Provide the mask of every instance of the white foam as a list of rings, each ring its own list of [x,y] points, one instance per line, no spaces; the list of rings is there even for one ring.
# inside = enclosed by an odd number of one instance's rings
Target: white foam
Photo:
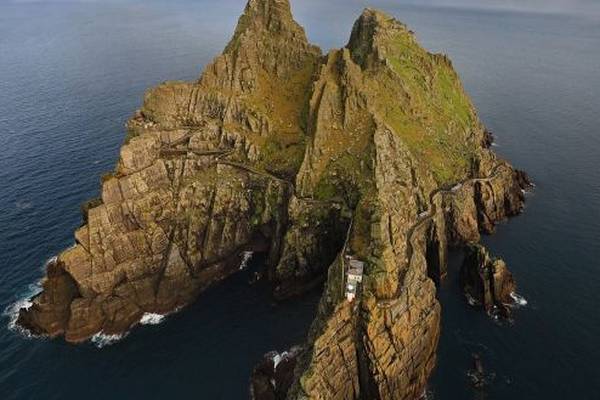
[[[57,255],[56,255],[46,260],[46,261],[43,266],[43,267],[44,273],[49,265],[57,262]]]
[[[100,349],[104,347],[112,345],[120,341],[129,335],[129,331],[121,334],[106,334],[102,332],[98,332],[90,339],[93,344]],[[140,325],[157,325],[163,322],[167,316],[166,314],[150,313],[147,312],[143,314],[139,322]],[[181,308],[176,308],[172,313],[178,312]]]
[[[25,298],[17,301],[9,306],[4,310],[3,315],[9,318],[8,328],[14,331],[18,331],[22,334],[21,330],[26,331],[24,328],[19,327],[16,323],[21,309],[29,309],[33,304],[29,298]],[[27,333],[26,336],[30,336]]]
[[[275,370],[283,358],[282,355],[278,354],[275,354],[272,358],[273,363],[273,367]]]
[[[102,333],[104,332],[99,332],[94,335],[91,339],[91,341],[96,347],[100,349],[106,346],[112,345],[118,342],[127,336],[127,333],[121,334],[113,334],[113,335]]]
[[[27,290],[19,300],[10,305],[4,310],[3,315],[9,318],[8,328],[26,337],[44,337],[42,336],[34,335],[28,330],[16,324],[21,309],[28,310],[33,304],[32,299],[42,292],[42,280],[41,280],[29,285]],[[42,267],[42,272],[46,272],[48,265],[57,262],[57,257],[56,255],[46,260]]]
[[[160,324],[164,320],[166,316],[161,314],[151,313],[144,313],[142,317],[139,322],[142,325],[156,325]]]
[[[245,251],[243,254],[243,255],[239,268],[239,270],[243,270],[246,269],[254,253],[251,251]]]
[[[515,306],[520,307],[525,307],[528,303],[528,301],[522,296],[514,292],[512,292],[511,294],[510,292],[510,297],[513,299],[514,303]]]
[[[289,357],[289,353],[286,351],[285,351],[281,353],[277,353],[273,354],[272,359],[274,365],[273,367],[275,371],[277,367],[281,362]]]
[[[34,335],[28,330],[16,324],[21,309],[29,309],[33,304],[32,299],[42,291],[41,281],[29,285],[27,292],[18,300],[9,306],[4,310],[3,315],[8,317],[9,320],[8,327],[11,330],[19,333],[26,337],[33,337]]]

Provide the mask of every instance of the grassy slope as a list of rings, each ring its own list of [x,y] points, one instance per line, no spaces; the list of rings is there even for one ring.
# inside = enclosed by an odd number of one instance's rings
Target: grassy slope
[[[387,65],[380,66],[369,74],[369,86],[377,113],[404,141],[423,166],[430,169],[439,184],[445,184],[460,180],[469,173],[471,159],[476,147],[467,140],[470,132],[479,128],[479,123],[473,107],[449,61],[443,56],[430,54],[418,45],[411,33],[404,28],[391,30],[391,34],[376,38],[384,51],[388,60]]]

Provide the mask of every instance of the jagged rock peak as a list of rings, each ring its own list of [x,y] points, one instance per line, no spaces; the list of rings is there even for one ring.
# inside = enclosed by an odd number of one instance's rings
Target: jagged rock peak
[[[408,35],[412,35],[405,25],[382,11],[370,8],[365,8],[354,24],[350,38],[346,47],[350,50],[354,61],[364,67],[368,60],[374,57],[377,59],[381,57],[381,43],[377,40],[380,38],[390,37],[395,33],[402,33]]]
[[[389,21],[394,19],[393,17],[380,10],[368,7],[362,11],[362,12],[357,21],[358,23],[367,24],[375,24],[382,25]]]
[[[220,91],[224,88],[239,90],[246,93],[260,92],[260,79],[275,76],[288,82],[296,80],[298,71],[305,70],[301,80],[303,86],[309,87],[308,81],[321,53],[319,48],[308,43],[304,29],[293,18],[288,0],[249,0],[243,13],[239,19],[233,36],[221,56],[206,68],[200,80],[204,86]]]
[[[299,40],[307,43],[307,41],[304,29],[294,20],[291,10],[290,4],[288,0],[249,0],[247,4],[244,12],[239,19],[234,35],[227,47],[225,53],[234,50],[239,44],[242,38],[250,32],[254,34],[261,32],[267,32],[272,35],[275,34],[284,39],[289,40]]]
[[[249,0],[246,7],[244,14],[250,17],[262,18],[264,23],[273,21],[278,22],[289,22],[293,21],[290,4],[288,0]]]

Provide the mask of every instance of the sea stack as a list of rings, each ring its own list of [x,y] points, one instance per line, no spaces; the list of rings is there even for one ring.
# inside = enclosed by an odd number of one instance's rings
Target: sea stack
[[[195,82],[166,82],[146,92],[143,105],[128,123],[128,133],[116,169],[103,177],[101,197],[84,206],[84,223],[75,233],[75,246],[62,252],[48,269],[41,294],[34,298],[32,307],[21,311],[19,323],[33,332],[80,342],[99,332],[120,334],[138,323],[144,313],[166,313],[195,301],[203,290],[237,271],[244,250],[266,252],[266,274],[278,299],[296,296],[325,282],[322,298],[303,350],[294,356],[294,374],[288,374],[274,395],[291,399],[419,399],[435,365],[441,313],[434,283],[446,273],[447,246],[478,242],[481,232],[492,232],[496,223],[523,210],[525,176],[489,150],[488,135],[447,56],[425,52],[407,26],[381,12],[366,8],[355,23],[348,44],[325,55],[307,41],[304,31],[293,19],[288,0],[250,0],[228,45]],[[347,294],[347,262],[350,258],[363,264],[351,302]]]
[[[516,292],[516,284],[512,275],[503,260],[491,257],[487,249],[481,245],[474,244],[467,247],[465,258],[461,267],[460,275],[461,285],[466,296],[472,304],[481,305],[488,314],[496,316],[507,317],[510,315],[510,310],[509,305],[514,302],[511,296]]]

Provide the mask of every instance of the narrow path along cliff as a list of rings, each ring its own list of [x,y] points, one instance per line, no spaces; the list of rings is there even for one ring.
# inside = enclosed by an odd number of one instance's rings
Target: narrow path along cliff
[[[429,209],[420,214],[417,221],[412,225],[408,231],[406,249],[407,249],[406,256],[407,263],[410,263],[413,255],[413,240],[415,231],[426,224],[431,221],[438,211],[437,206],[434,200],[437,195],[444,194],[453,195],[465,185],[488,182],[497,177],[500,169],[507,166],[501,163],[494,167],[490,176],[479,178],[470,178],[452,185],[450,189],[444,188],[439,188],[430,193],[429,198]],[[378,305],[380,307],[386,308],[394,305],[394,300],[379,300]],[[396,293],[395,299],[399,297],[399,293]]]
[[[77,245],[59,254],[48,266],[42,292],[32,299],[32,306],[20,311],[18,324],[36,334],[65,338],[68,342],[79,343],[99,333],[118,334],[133,328],[146,313],[164,314],[201,300],[200,292],[237,272],[245,251],[263,252],[266,260],[262,276],[270,282],[276,299],[292,298],[325,283],[319,308],[303,350],[294,353],[294,368],[286,361],[286,383],[272,388],[268,379],[261,388],[281,399],[414,399],[420,397],[435,364],[441,312],[434,282],[444,275],[448,247],[478,242],[481,232],[491,233],[499,221],[522,212],[527,176],[496,156],[490,149],[489,137],[447,56],[426,52],[406,25],[377,10],[365,9],[355,23],[347,46],[324,54],[307,40],[303,28],[294,20],[288,0],[249,0],[228,45],[195,82],[168,81],[146,92],[142,106],[129,121],[116,169],[102,177],[101,196],[82,206],[83,222],[74,234]],[[344,256],[348,253],[364,264],[361,287],[353,304],[344,299]]]

